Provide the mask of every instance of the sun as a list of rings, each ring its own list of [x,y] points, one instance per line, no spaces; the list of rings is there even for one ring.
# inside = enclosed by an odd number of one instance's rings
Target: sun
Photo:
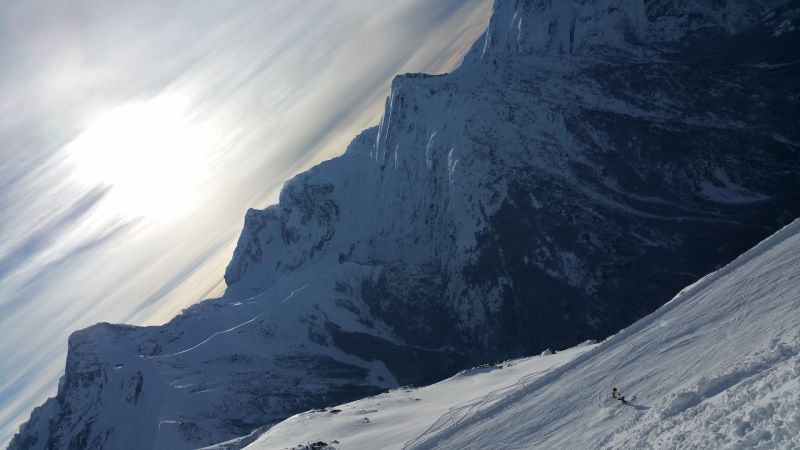
[[[201,185],[215,144],[215,136],[210,128],[189,119],[182,103],[173,98],[164,97],[142,102],[132,102],[102,113],[73,141],[65,149],[75,178],[82,184],[90,186],[104,185],[110,188],[107,200],[117,212],[125,216],[159,218],[171,216],[187,209],[197,202]]]

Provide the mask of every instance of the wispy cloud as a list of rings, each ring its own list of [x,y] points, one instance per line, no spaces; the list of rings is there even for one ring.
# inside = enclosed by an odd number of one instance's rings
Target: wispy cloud
[[[88,191],[80,198],[72,204],[62,213],[52,218],[45,218],[45,223],[29,233],[13,248],[0,258],[0,280],[4,279],[7,275],[34,259],[43,251],[47,250],[59,240],[67,230],[83,217],[103,198],[108,191],[108,187],[99,187]]]
[[[203,298],[221,294],[223,274],[248,207],[263,207],[276,200],[279,188],[290,175],[343,151],[350,139],[379,119],[392,76],[404,72],[441,72],[451,70],[486,26],[492,0],[412,0],[395,2],[311,0],[248,1],[181,0],[162,2],[80,0],[75,2],[10,0],[0,10],[0,205],[0,399],[0,445],[4,445],[32,408],[55,390],[55,381],[63,369],[67,336],[73,331],[100,321],[160,324],[183,308]],[[181,99],[186,120],[213,132],[216,139],[194,173],[193,194],[178,217],[130,217],[114,199],[115,187],[77,183],[68,160],[68,145],[104,112],[133,101],[146,101],[162,97]]]

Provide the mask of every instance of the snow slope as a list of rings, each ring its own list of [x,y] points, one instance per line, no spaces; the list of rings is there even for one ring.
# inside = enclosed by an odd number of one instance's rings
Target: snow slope
[[[559,353],[528,358],[466,370],[446,380],[430,386],[418,388],[399,388],[383,394],[331,408],[310,411],[296,415],[272,427],[247,448],[258,450],[283,449],[313,442],[322,441],[341,449],[374,448],[402,448],[405,443],[415,438],[423,431],[434,425],[441,416],[463,417],[500,399],[507,393],[542,376],[557,367],[586,352],[592,346],[584,345]]]
[[[337,407],[342,413],[312,412],[297,415],[273,427],[247,448],[257,450],[290,448],[299,443],[324,441],[338,449],[395,448],[509,449],[516,448],[605,448],[626,449],[665,448],[800,448],[800,219],[781,230],[727,266],[683,290],[665,306],[597,346],[577,348],[551,356],[521,360],[509,368],[473,375],[459,375],[441,383],[416,390],[401,390]],[[629,405],[620,405],[610,398],[610,387],[616,386],[631,400]]]

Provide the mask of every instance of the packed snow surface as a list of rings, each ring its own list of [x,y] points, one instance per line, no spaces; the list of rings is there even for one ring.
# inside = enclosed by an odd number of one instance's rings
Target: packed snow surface
[[[272,428],[247,448],[260,450],[291,448],[299,444],[322,441],[338,449],[383,448],[453,449],[518,448],[604,448],[627,449],[658,448],[800,448],[800,220],[789,225],[725,267],[683,290],[670,303],[599,345],[580,347],[553,355],[521,360],[484,373],[465,373],[426,388],[395,391],[335,408],[342,412],[320,411],[296,415]],[[611,387],[617,387],[630,400],[626,406],[611,399]]]
[[[321,441],[331,445],[338,449],[401,448],[441,421],[457,421],[505,397],[505,395],[538,378],[589,350],[592,345],[584,345],[562,352],[479,367],[464,371],[446,380],[430,386],[419,388],[399,388],[383,394],[335,407],[311,411],[296,415],[273,427],[247,448],[261,450],[291,448]]]

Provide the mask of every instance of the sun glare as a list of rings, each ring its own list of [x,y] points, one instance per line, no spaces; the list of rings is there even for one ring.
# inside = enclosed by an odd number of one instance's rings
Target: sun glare
[[[110,186],[108,202],[117,212],[127,216],[155,218],[169,216],[185,210],[197,201],[198,191],[214,145],[214,137],[209,128],[200,125],[188,119],[180,102],[169,98],[161,98],[144,102],[130,103],[100,114],[93,123],[65,148],[78,182],[92,186],[99,184]]]

